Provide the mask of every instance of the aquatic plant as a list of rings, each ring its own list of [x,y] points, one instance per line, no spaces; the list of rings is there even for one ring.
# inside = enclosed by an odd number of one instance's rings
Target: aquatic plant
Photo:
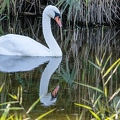
[[[112,24],[117,23],[117,20],[120,20],[119,11],[120,7],[119,6],[119,0],[101,0],[103,1],[99,0],[59,0],[57,4],[58,6],[62,7],[63,11],[67,10],[66,11],[66,15],[68,19],[69,20],[75,23],[76,22],[81,22],[87,25],[88,24],[105,24],[114,25]]]
[[[23,95],[22,95],[23,93],[22,86],[20,86],[18,87],[18,91],[17,95],[15,95],[8,93],[8,94],[13,100],[6,102],[0,104],[1,107],[4,107],[2,108],[0,108],[0,111],[3,111],[0,117],[1,120],[18,120],[31,119],[30,114],[30,113],[34,108],[40,100],[40,98],[39,98],[30,106],[28,110],[26,110],[22,104]],[[54,109],[56,108],[52,109],[49,111],[37,117],[35,120],[39,120],[41,119],[52,112],[56,110]],[[0,93],[1,93],[4,86],[4,83],[3,83],[0,88]]]
[[[92,93],[90,95],[90,99],[91,101],[84,100],[86,104],[83,104],[75,103],[75,105],[79,106],[88,110],[95,119],[100,120],[107,120],[120,119],[120,100],[119,96],[117,96],[120,91],[120,88],[119,88],[111,95],[109,95],[109,84],[108,84],[112,77],[115,73],[117,69],[120,65],[120,58],[113,63],[110,67],[106,67],[109,65],[107,65],[111,57],[111,54],[105,61],[105,55],[104,53],[102,57],[99,61],[98,57],[96,57],[96,64],[90,61],[88,62],[91,64],[97,69],[99,70],[101,78],[100,76],[100,80],[101,88],[95,87],[81,83],[75,82],[75,83],[88,88],[89,91],[92,90]]]
[[[57,5],[59,7],[63,10],[63,13],[65,10],[64,17],[68,19],[68,24],[71,20],[73,23],[71,24],[75,25],[76,22],[82,23],[87,25],[90,24],[104,24],[113,25],[118,23],[120,19],[119,8],[120,10],[119,1],[119,0],[81,0],[55,0],[47,2],[48,1],[32,0],[28,1],[24,0],[16,1],[18,0],[1,0],[0,3],[1,3],[0,8],[0,12],[1,14],[9,16],[10,14],[13,16],[15,16],[19,14],[22,15],[28,15],[32,16],[36,15],[41,14],[41,12],[48,3],[51,4]]]

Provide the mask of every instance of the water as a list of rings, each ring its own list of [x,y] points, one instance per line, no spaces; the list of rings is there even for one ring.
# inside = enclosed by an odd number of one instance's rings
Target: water
[[[100,71],[93,65],[88,61],[90,61],[96,64],[96,56],[101,62],[104,54],[105,54],[102,66],[103,66],[107,60],[107,58],[111,55],[110,59],[106,66],[105,71],[120,57],[120,32],[118,28],[111,28],[103,26],[101,27],[97,27],[86,29],[88,28],[80,28],[78,25],[75,29],[67,28],[63,27],[62,34],[62,39],[60,35],[60,31],[56,25],[52,25],[53,33],[59,44],[63,52],[63,58],[56,58],[44,57],[46,58],[38,57],[12,57],[0,56],[0,85],[5,82],[5,84],[1,93],[1,103],[13,100],[7,93],[18,95],[18,86],[22,85],[22,94],[23,95],[19,94],[20,98],[22,98],[22,105],[26,111],[27,111],[32,104],[43,94],[48,95],[41,98],[41,102],[38,102],[34,109],[30,112],[28,116],[24,110],[22,112],[22,116],[26,117],[31,117],[32,120],[52,109],[56,108],[56,110],[50,114],[43,118],[43,120],[52,120],[57,119],[64,120],[68,119],[68,117],[72,120],[79,118],[82,114],[82,120],[89,120],[92,116],[87,110],[77,106],[73,103],[78,103],[88,105],[93,102],[94,102],[95,98],[99,96],[97,92],[87,87],[77,84],[81,83],[99,88],[103,90]],[[41,33],[41,20],[36,19],[34,23],[30,21],[26,18],[24,25],[20,20],[11,23],[12,28],[12,32],[27,35],[37,40],[37,41],[45,43],[43,37]],[[116,72],[110,79],[107,84],[109,98],[119,89],[120,85],[119,79],[120,77],[120,68],[118,67]],[[51,100],[51,92],[58,84],[60,88],[58,92],[57,98]],[[105,76],[105,82],[108,78],[108,76]],[[120,96],[119,91],[116,96],[118,97]],[[15,104],[11,106],[21,106]],[[5,28],[6,33],[9,31]],[[45,100],[47,97],[50,101]],[[32,23],[30,27],[29,23]],[[2,105],[1,108],[5,108]],[[49,92],[46,94],[44,93]]]

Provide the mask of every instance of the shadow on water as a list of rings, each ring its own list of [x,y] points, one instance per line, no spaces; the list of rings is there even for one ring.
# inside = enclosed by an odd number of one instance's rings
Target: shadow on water
[[[91,89],[74,83],[74,81],[80,83],[101,88],[102,86],[101,79],[101,75],[98,69],[97,69],[87,61],[90,61],[96,64],[96,57],[101,60],[104,53],[105,55],[104,60],[105,62],[112,52],[112,56],[106,66],[106,69],[112,65],[120,56],[120,30],[117,28],[110,28],[105,26],[99,27],[90,28],[88,29],[84,27],[82,28],[78,26],[74,29],[69,28],[67,27],[62,29],[62,39],[60,36],[60,31],[56,25],[52,25],[54,35],[60,45],[63,52],[63,56],[61,64],[60,63],[61,60],[56,58],[50,59],[52,58],[46,58],[42,59],[40,58],[18,57],[14,58],[0,57],[0,71],[1,69],[0,76],[0,84],[5,83],[5,87],[1,94],[1,102],[9,101],[10,98],[7,96],[7,92],[12,93],[17,93],[17,89],[20,84],[23,86],[23,105],[27,110],[31,104],[39,97],[39,85],[40,83],[40,88],[44,87],[43,94],[47,91],[52,91],[58,83],[60,86],[59,94],[58,94],[56,103],[52,106],[46,107],[41,104],[37,104],[37,106],[32,110],[31,115],[32,118],[39,115],[44,113],[53,108],[58,108],[54,112],[44,118],[45,119],[55,119],[60,120],[58,119],[66,120],[69,115],[71,120],[77,119],[83,112],[82,119],[88,120],[92,117],[86,110],[74,105],[74,103],[80,103],[91,104],[96,93]],[[27,35],[40,42],[44,44],[43,36],[41,33],[41,21],[36,18],[34,22],[24,17],[25,22],[19,20],[16,22],[10,24],[13,26],[11,30],[12,33],[17,33]],[[108,93],[111,97],[115,91],[119,89],[120,85],[119,79],[120,77],[120,66],[114,74],[110,79],[108,85]],[[45,77],[44,81],[38,79]],[[8,33],[8,30],[4,30],[5,33]],[[119,92],[116,97],[120,96]],[[6,71],[8,73],[2,73]],[[55,72],[52,76],[52,74],[55,70]],[[3,68],[6,67],[6,69]]]

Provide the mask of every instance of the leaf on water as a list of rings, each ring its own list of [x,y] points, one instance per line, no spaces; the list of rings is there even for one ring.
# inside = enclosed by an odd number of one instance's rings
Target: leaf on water
[[[36,105],[40,100],[40,98],[38,98],[31,106],[28,110],[27,113],[28,114]]]
[[[70,118],[67,113],[66,116],[67,120],[70,120]]]
[[[55,108],[41,115],[37,118],[34,120],[39,120],[46,116],[47,115],[51,113],[57,109]]]

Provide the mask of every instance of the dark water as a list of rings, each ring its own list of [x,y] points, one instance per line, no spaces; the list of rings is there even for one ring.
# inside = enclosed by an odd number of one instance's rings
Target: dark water
[[[105,26],[99,27],[89,28],[89,29],[78,26],[74,29],[67,27],[63,27],[61,35],[60,36],[60,31],[56,25],[52,25],[53,33],[58,42],[61,47],[63,54],[62,58],[40,57],[12,57],[0,56],[0,85],[5,84],[2,91],[0,96],[1,103],[13,100],[8,94],[8,93],[17,95],[18,91],[18,86],[22,86],[23,90],[22,91],[22,105],[26,111],[27,111],[32,104],[39,98],[42,99],[29,114],[32,120],[52,109],[56,108],[56,110],[50,114],[43,118],[43,120],[68,120],[73,120],[78,119],[82,114],[82,120],[90,120],[91,116],[87,110],[77,106],[74,103],[86,104],[91,103],[94,96],[96,92],[89,88],[80,85],[75,83],[75,82],[96,87],[102,89],[103,86],[101,80],[101,75],[99,70],[94,65],[90,64],[89,60],[90,61],[96,64],[96,56],[101,62],[104,54],[105,55],[104,60],[102,68],[110,55],[111,55],[110,59],[106,66],[105,70],[111,66],[116,60],[120,58],[120,30],[117,28],[110,28]],[[37,40],[37,41],[45,43],[43,37],[41,33],[41,20],[36,19],[34,22],[26,18],[24,22],[19,20],[11,23],[12,28],[8,30],[3,23],[3,26],[5,33],[11,32],[21,34],[27,35]],[[120,67],[118,67],[116,71],[107,84],[108,89],[108,93],[110,97],[119,89],[120,85],[119,79],[120,77]],[[58,84],[60,88],[58,92],[57,98],[51,99],[51,92]],[[28,117],[23,109],[22,115]],[[120,96],[119,91],[116,96],[118,97]],[[43,93],[47,96],[42,96]],[[19,106],[15,104],[14,106]]]

